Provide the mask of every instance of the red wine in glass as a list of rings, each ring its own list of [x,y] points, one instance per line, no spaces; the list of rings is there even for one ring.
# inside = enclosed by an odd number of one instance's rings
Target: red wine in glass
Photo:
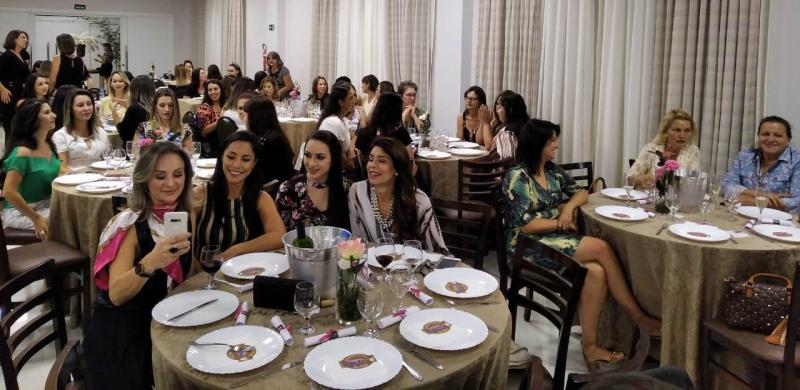
[[[394,256],[390,255],[380,255],[376,256],[376,259],[380,265],[384,268],[385,268],[391,264],[394,260]]]
[[[222,262],[221,259],[209,259],[200,263],[201,267],[205,272],[210,274],[212,275],[219,271],[221,267]]]
[[[209,276],[210,281],[208,285],[202,289],[212,290],[217,288],[217,285],[214,279],[214,274],[221,268],[222,262],[222,251],[218,245],[206,245],[201,250],[201,255],[199,261],[201,267]]]

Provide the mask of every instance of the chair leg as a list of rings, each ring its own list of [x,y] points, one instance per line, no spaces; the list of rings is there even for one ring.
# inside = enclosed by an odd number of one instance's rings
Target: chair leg
[[[524,319],[526,322],[530,322],[531,312],[530,308],[526,308],[524,312]],[[533,299],[533,293],[532,289],[528,288],[527,291],[527,298],[531,300]]]
[[[711,389],[713,373],[710,369],[709,361],[711,358],[711,342],[709,330],[703,325],[702,333],[701,362],[701,371],[700,369],[702,388],[705,389]]]
[[[82,318],[82,330],[85,336],[88,329],[89,322],[92,314],[92,302],[91,297],[92,279],[90,266],[88,263],[83,266],[81,271],[82,283],[82,302],[83,310],[81,318]]]
[[[512,329],[511,340],[515,339],[516,322],[517,314],[517,305],[510,300],[508,305],[511,316]]]

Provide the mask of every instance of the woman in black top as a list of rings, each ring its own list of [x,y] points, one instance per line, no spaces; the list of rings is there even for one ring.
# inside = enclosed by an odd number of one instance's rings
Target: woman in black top
[[[401,142],[406,148],[409,154],[409,158],[413,161],[414,155],[414,151],[411,146],[412,141],[408,132],[402,124],[402,99],[400,95],[395,93],[386,93],[380,96],[373,110],[370,122],[368,127],[359,131],[358,135],[355,142],[355,146],[359,153],[359,159],[362,167],[366,168],[366,160],[369,155],[374,140],[379,137],[389,137],[394,138]]]
[[[21,30],[11,30],[7,35],[3,46],[5,50],[0,56],[0,117],[2,117],[2,123],[7,135],[10,130],[10,124],[16,108],[16,101],[20,98],[23,87],[23,83],[30,73],[27,65],[21,55],[22,50],[26,48],[28,44],[28,37],[27,33]]]
[[[101,64],[97,69],[97,73],[98,73],[100,77],[101,87],[107,89],[105,90],[110,90],[110,86],[108,84],[113,68],[113,63],[114,57],[111,45],[110,43],[103,43],[104,52],[101,56],[99,54],[95,60]]]
[[[294,175],[293,162],[294,154],[278,120],[274,104],[263,96],[254,96],[248,103],[245,108],[247,119],[247,129],[259,138],[258,163],[255,170],[261,175],[261,185],[276,180],[281,183]]]
[[[52,70],[50,76],[50,86],[52,90],[61,86],[69,84],[82,88],[85,81],[87,88],[91,88],[91,79],[87,69],[81,58],[77,56],[75,42],[72,36],[68,34],[59,34],[56,39],[58,48],[60,55],[53,59]]]
[[[206,69],[200,67],[193,70],[191,74],[191,80],[190,84],[186,88],[184,92],[184,97],[196,98],[205,93],[205,84],[208,79]]]
[[[222,76],[219,68],[216,64],[212,64],[208,66],[207,73],[207,79],[212,80],[210,79],[217,80],[223,80],[223,76]]]
[[[491,122],[492,114],[486,103],[486,95],[482,88],[475,86],[471,86],[464,92],[465,110],[457,118],[457,124],[456,137],[468,142],[477,143],[481,145],[485,145],[483,136],[484,130],[491,131]],[[486,145],[487,149],[491,145]]]
[[[142,75],[134,78],[130,85],[130,90],[128,107],[121,121],[117,123],[117,129],[121,139],[125,142],[133,139],[136,129],[144,122],[148,121],[153,105],[155,90],[153,82],[149,76]],[[116,107],[112,111],[113,121],[118,121]]]

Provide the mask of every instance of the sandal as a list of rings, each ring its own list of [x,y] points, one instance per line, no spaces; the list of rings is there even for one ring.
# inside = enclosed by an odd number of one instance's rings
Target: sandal
[[[595,373],[608,371],[618,367],[625,361],[626,357],[624,353],[615,351],[611,351],[611,359],[599,359],[591,361],[588,358],[585,354],[583,354],[584,360],[588,369],[590,373]]]

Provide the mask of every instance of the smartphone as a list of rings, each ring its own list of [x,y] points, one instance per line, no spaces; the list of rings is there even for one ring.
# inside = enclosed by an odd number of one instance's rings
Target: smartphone
[[[440,269],[451,268],[456,266],[460,263],[460,259],[454,257],[444,256],[443,256],[439,262],[437,264],[435,268]]]
[[[188,226],[189,220],[188,213],[184,211],[178,212],[168,212],[164,214],[164,225],[165,229],[164,231],[165,237],[169,237],[189,232],[188,231]]]

